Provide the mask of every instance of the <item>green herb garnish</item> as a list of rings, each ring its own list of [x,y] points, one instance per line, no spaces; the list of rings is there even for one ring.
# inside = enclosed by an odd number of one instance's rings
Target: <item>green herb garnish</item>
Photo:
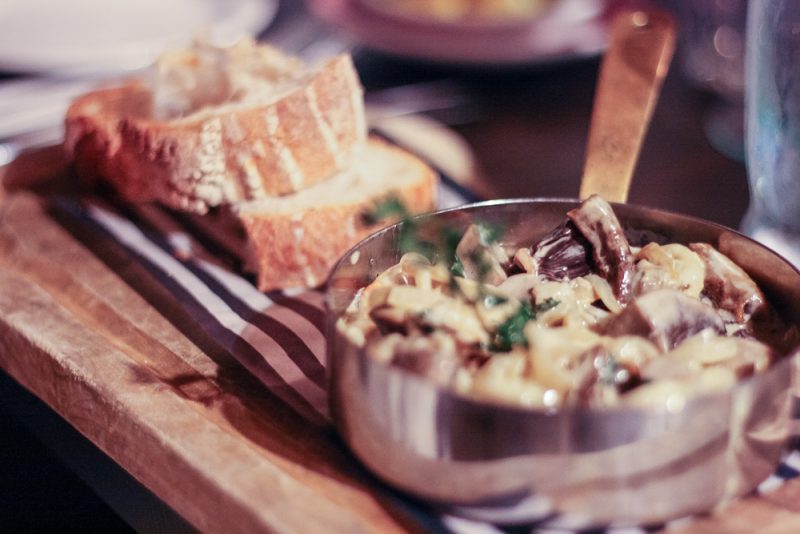
[[[460,259],[456,254],[456,250],[462,238],[462,233],[454,228],[446,226],[441,229],[440,233],[441,251],[440,249],[441,261],[451,264],[450,270],[453,275],[464,277],[464,267]]]
[[[476,225],[478,230],[481,244],[485,246],[489,246],[492,244],[497,242],[503,235],[505,230],[502,226],[493,224],[481,223]]]
[[[401,200],[395,196],[391,196],[376,205],[373,211],[362,214],[362,222],[367,225],[374,225],[388,218],[393,218],[408,219],[410,215]]]
[[[552,298],[548,298],[543,302],[533,307],[530,303],[523,302],[515,313],[504,322],[497,330],[492,347],[493,351],[509,351],[514,346],[523,346],[527,347],[527,341],[524,335],[524,327],[528,322],[536,319],[538,313],[542,313],[557,306],[559,302]]]
[[[488,294],[483,297],[483,305],[488,308],[490,308],[507,303],[508,302],[508,298],[502,296],[496,295]]]
[[[388,218],[398,218],[403,221],[399,228],[398,243],[401,253],[416,252],[426,256],[432,263],[443,262],[450,265],[449,270],[451,274],[449,285],[455,291],[460,291],[455,277],[465,277],[465,269],[461,260],[456,254],[456,250],[463,236],[462,232],[446,225],[440,229],[437,242],[421,239],[419,223],[411,217],[401,200],[396,197],[389,197],[371,212],[363,215],[362,219],[365,224],[373,225]],[[515,346],[528,346],[524,334],[524,327],[528,322],[536,319],[537,315],[551,309],[560,303],[554,299],[550,298],[535,306],[525,301],[497,330],[489,350],[498,351],[509,351]],[[495,243],[502,237],[504,230],[501,226],[490,224],[476,224],[480,242],[483,247],[488,247]],[[484,248],[476,248],[469,253],[469,260],[478,267],[478,281],[482,283],[492,267],[491,262],[484,256],[490,253]],[[496,295],[486,294],[481,286],[480,298],[487,309],[506,303],[509,299]]]
[[[450,268],[450,271],[454,276],[465,277],[465,273],[463,264],[459,258],[456,255]]]
[[[400,227],[398,239],[398,245],[401,253],[403,254],[411,252],[415,252],[421,254],[433,262],[438,248],[435,243],[419,239],[417,235],[417,223],[409,219],[405,219]]]
[[[463,237],[463,231],[446,225],[442,226],[434,239],[428,240],[422,238],[419,223],[411,215],[401,200],[395,196],[391,196],[376,205],[372,212],[362,214],[362,222],[371,226],[387,219],[401,219],[402,223],[398,229],[397,243],[401,254],[412,252],[420,253],[433,263],[443,263],[448,266],[451,274],[450,287],[455,291],[461,291],[454,277],[466,277],[464,264],[456,254],[456,250]],[[492,264],[486,256],[489,252],[485,248],[496,242],[503,235],[504,229],[496,224],[476,224],[480,242],[483,248],[473,249],[469,254],[469,261],[477,267],[477,281],[482,283],[491,270]]]
[[[530,321],[535,319],[536,314],[532,306],[529,303],[525,302],[520,305],[517,311],[502,324],[497,330],[492,348],[495,351],[509,351],[515,345],[527,346],[527,342],[524,336],[524,326]]]
[[[416,252],[426,256],[429,260],[434,261],[440,248],[436,243],[424,240],[419,237],[419,227],[401,200],[395,196],[390,196],[382,202],[377,204],[373,210],[362,215],[362,222],[367,225],[375,225],[387,219],[400,219],[402,223],[399,228],[398,245],[401,253]]]
[[[543,313],[547,311],[556,307],[560,303],[558,300],[551,298],[547,298],[543,303],[537,304],[534,308],[535,313]]]

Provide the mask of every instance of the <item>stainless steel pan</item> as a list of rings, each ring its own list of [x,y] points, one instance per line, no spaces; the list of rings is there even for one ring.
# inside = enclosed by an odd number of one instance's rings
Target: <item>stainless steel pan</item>
[[[793,358],[785,358],[766,371],[723,393],[680,399],[658,409],[605,409],[567,408],[553,412],[512,407],[465,398],[403,370],[374,361],[337,332],[335,324],[358,290],[399,260],[397,225],[369,237],[342,258],[328,282],[328,356],[330,405],[337,429],[359,459],[378,476],[402,490],[471,515],[506,522],[536,519],[554,512],[569,512],[591,524],[612,521],[651,523],[704,510],[747,492],[773,471],[787,442]],[[658,13],[630,12],[618,18],[600,76],[580,197],[599,191],[609,200],[624,201],[643,135],[672,50],[674,31],[670,19]],[[745,269],[763,289],[774,306],[790,324],[800,325],[800,273],[776,254],[739,233],[710,222],[658,210],[618,203],[613,206],[633,243],[642,232],[651,232],[678,243],[709,242]],[[563,221],[565,213],[577,205],[577,200],[529,199],[486,202],[438,213],[428,217],[426,225],[446,224],[463,230],[472,221],[501,224],[507,231],[504,241],[510,244],[529,244]]]
[[[792,358],[785,358],[766,371],[724,393],[691,398],[657,410],[571,408],[550,412],[479,402],[442,389],[423,378],[372,360],[335,330],[335,322],[354,297],[354,293],[400,259],[397,249],[398,229],[396,225],[366,239],[341,260],[330,280],[327,294],[329,391],[332,414],[340,434],[359,459],[383,480],[418,496],[460,509],[464,513],[506,521],[529,520],[556,510],[585,516],[590,522],[621,521],[650,523],[705,510],[751,490],[775,469],[788,437]],[[681,243],[700,241],[711,243],[750,273],[786,320],[800,326],[800,273],[776,254],[737,232],[694,218],[636,206],[614,204],[619,219],[632,235],[645,230]],[[565,212],[578,204],[575,200],[528,199],[486,202],[433,214],[428,223],[464,228],[472,221],[495,223],[508,228],[507,242],[530,243],[563,220]]]

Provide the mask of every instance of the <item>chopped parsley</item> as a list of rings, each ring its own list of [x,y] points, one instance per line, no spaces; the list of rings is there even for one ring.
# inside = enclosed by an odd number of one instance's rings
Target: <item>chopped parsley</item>
[[[456,250],[462,237],[462,232],[448,226],[444,226],[440,231],[441,251],[441,260],[450,264],[450,270],[453,275],[464,277],[465,276],[463,264],[456,254]]]
[[[505,230],[501,225],[482,223],[480,223],[476,225],[477,227],[481,244],[487,246],[497,242],[503,235]]]
[[[463,231],[446,225],[441,228],[436,242],[422,239],[420,233],[419,223],[412,218],[401,199],[395,196],[391,196],[377,204],[373,210],[362,215],[362,222],[367,225],[374,225],[387,219],[402,219],[398,237],[398,245],[401,253],[416,252],[425,256],[432,262],[441,261],[449,265],[451,274],[456,276],[465,277],[464,265],[456,254],[456,250],[463,236]],[[503,234],[504,230],[499,225],[477,224],[481,245],[488,246],[497,241]],[[485,278],[491,267],[481,254],[473,254],[469,258],[479,266],[479,279]]]
[[[391,218],[408,219],[410,215],[402,201],[395,196],[391,196],[377,204],[372,212],[367,212],[362,215],[362,222],[367,225],[374,225],[386,219]]]
[[[455,255],[452,264],[450,268],[450,272],[455,276],[464,277],[465,275],[464,267],[460,259]]]
[[[528,322],[536,319],[537,315],[555,307],[560,303],[556,299],[549,298],[534,307],[529,302],[523,302],[514,314],[507,319],[497,330],[493,342],[491,349],[494,351],[506,352],[511,350],[513,346],[527,346],[527,341],[524,335],[524,328]]]
[[[488,308],[491,308],[500,305],[504,304],[508,302],[508,298],[498,295],[486,294],[483,299],[483,305]]]
[[[448,265],[451,274],[450,285],[453,290],[459,290],[455,277],[465,277],[464,265],[455,252],[463,236],[463,232],[447,225],[440,229],[437,242],[421,239],[418,221],[414,220],[400,199],[396,197],[390,197],[377,205],[373,211],[362,216],[364,224],[373,225],[389,218],[401,219],[402,223],[399,228],[398,243],[401,253],[417,252],[425,256],[433,263],[440,261]],[[523,331],[528,322],[536,319],[537,315],[555,307],[560,303],[551,297],[536,306],[524,301],[515,312],[498,327],[489,350],[501,352],[509,351],[515,346],[528,346]],[[486,224],[476,224],[480,242],[483,247],[488,247],[497,242],[504,234],[504,229],[500,225]],[[478,281],[482,282],[491,269],[491,264],[484,255],[490,253],[484,248],[478,248],[470,252],[469,260],[478,266]],[[507,298],[497,295],[486,294],[482,290],[479,298],[488,309],[508,302]]]

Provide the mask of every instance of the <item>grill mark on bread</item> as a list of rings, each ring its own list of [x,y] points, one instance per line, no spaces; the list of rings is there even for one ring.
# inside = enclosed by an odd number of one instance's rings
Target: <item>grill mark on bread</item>
[[[240,173],[241,184],[243,188],[245,198],[254,200],[267,196],[263,184],[263,177],[259,171],[254,156],[247,154],[238,154],[237,157],[241,172]]]
[[[278,164],[281,170],[288,178],[293,190],[301,190],[304,184],[304,178],[302,170],[289,149],[277,135],[280,127],[280,120],[275,108],[270,108],[267,112],[265,118],[268,130],[269,139],[278,158]]]
[[[223,150],[222,123],[219,118],[214,118],[202,123],[200,134],[200,144],[198,158],[198,168],[193,172],[191,178],[197,183],[193,189],[196,197],[204,199],[210,204],[215,205],[232,196],[231,185],[225,178],[227,167]]]
[[[222,117],[223,133],[223,137],[227,142],[243,148],[241,148],[226,156],[227,165],[233,175],[231,178],[238,178],[230,181],[234,196],[230,198],[238,198],[249,199],[250,192],[246,185],[245,181],[248,177],[247,174],[246,161],[250,156],[250,150],[242,146],[246,138],[246,134],[239,121],[237,114],[230,114]]]
[[[237,145],[239,149],[232,156],[234,166],[238,180],[238,192],[237,196],[246,200],[251,200],[265,197],[267,193],[264,186],[264,178],[259,170],[258,159],[264,158],[265,154],[263,143],[259,140],[249,146],[242,146],[246,140],[246,134],[236,115],[229,115],[224,120],[225,133],[229,141]]]
[[[258,161],[263,160],[266,156],[266,151],[261,140],[256,140],[245,154],[239,153],[239,162],[242,172],[240,175],[241,185],[243,189],[245,199],[252,200],[264,198],[269,195],[264,186],[264,178],[259,169]]]
[[[337,60],[334,68],[330,69],[312,85],[316,91],[317,103],[325,118],[326,123],[330,125],[340,147],[344,148],[345,155],[351,158],[353,149],[362,144],[367,135],[366,119],[364,114],[363,91],[350,57],[342,57]],[[349,99],[338,106],[332,105],[338,95],[347,95]],[[350,138],[355,133],[356,139]]]
[[[318,129],[324,141],[326,147],[332,156],[337,167],[340,168],[345,165],[345,159],[342,153],[335,133],[331,125],[327,122],[320,109],[315,88],[313,84],[306,89],[305,93],[308,103],[309,109],[318,126]]]
[[[291,220],[292,235],[294,239],[294,248],[298,266],[301,266],[303,271],[303,278],[305,282],[309,287],[313,287],[317,284],[317,280],[310,266],[309,260],[302,247],[302,243],[305,232],[303,226],[303,218],[302,214],[296,214],[291,217],[290,222]]]

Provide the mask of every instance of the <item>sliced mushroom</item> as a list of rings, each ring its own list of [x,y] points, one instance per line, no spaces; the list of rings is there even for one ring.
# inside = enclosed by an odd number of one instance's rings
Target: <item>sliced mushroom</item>
[[[450,336],[439,333],[434,333],[430,335],[416,335],[406,336],[398,334],[390,334],[378,340],[369,347],[369,355],[380,361],[385,361],[419,375],[427,377],[440,384],[449,384],[455,375],[460,366],[460,360],[455,342]]]
[[[726,256],[707,243],[692,243],[688,247],[700,256],[706,266],[704,284],[704,291],[717,307],[732,313],[737,322],[744,323],[755,313],[766,306],[766,300],[762,292],[747,273]]]
[[[394,286],[386,296],[386,301],[372,310],[370,316],[383,332],[398,332],[429,331],[439,329],[453,334],[457,341],[465,345],[488,344],[490,335],[483,326],[474,308],[461,300],[449,297],[441,293],[411,286]]]
[[[724,337],[705,330],[699,334],[685,340],[662,358],[671,360],[684,362],[694,370],[704,369],[714,367],[724,368],[733,372],[738,379],[743,378],[764,370],[769,366],[774,357],[772,351],[766,346],[754,340],[738,337]]]
[[[596,323],[609,314],[606,311],[593,305],[596,295],[592,284],[585,277],[563,282],[540,282],[533,290],[535,305],[542,305],[548,302],[558,303],[543,314],[537,315],[537,322],[549,326],[562,326],[582,328],[586,328]]]
[[[527,273],[520,273],[508,277],[504,282],[497,286],[497,289],[504,294],[522,301],[530,300],[531,294],[531,290],[540,282],[535,276]]]
[[[546,388],[555,390],[562,396],[567,394],[575,385],[576,378],[573,372],[582,362],[587,351],[601,344],[602,340],[598,335],[586,329],[580,328],[549,328],[530,323],[525,330],[525,334],[528,341],[531,366],[530,365],[531,377]]]
[[[446,265],[442,263],[432,264],[428,258],[421,254],[414,252],[410,252],[403,255],[398,264],[404,276],[403,279],[407,284],[425,288],[434,288],[448,283],[450,279],[450,273]]]
[[[683,340],[705,329],[709,328],[718,333],[724,333],[725,329],[724,322],[716,311],[697,300],[675,290],[661,289],[646,294],[635,299],[620,313],[611,317],[598,328],[602,334],[614,337],[625,335],[637,335],[647,338],[663,351],[669,351]]]
[[[626,406],[674,412],[682,410],[690,398],[700,393],[710,393],[724,390],[730,388],[735,382],[735,376],[729,370],[718,368],[711,368],[699,373],[672,379],[664,378],[647,382],[632,390],[621,398],[622,402]]]
[[[598,270],[610,283],[618,300],[624,305],[629,301],[631,296],[633,269],[633,256],[628,242],[621,225],[609,204],[599,196],[593,195],[587,199],[578,207],[568,212],[567,216],[591,245],[594,262]]]
[[[636,254],[636,261],[634,279],[634,294],[640,295],[656,289],[665,288],[671,288],[681,291],[694,298],[699,298],[704,285],[705,271],[705,265],[697,254],[681,244],[660,245],[651,241]]]
[[[552,281],[560,281],[569,280],[589,274],[592,270],[590,264],[590,248],[589,244],[571,223],[564,223],[556,228],[538,242],[533,248],[533,261],[536,273],[545,280]]]
[[[460,241],[456,249],[456,255],[463,267],[465,277],[472,280],[478,280],[488,284],[497,285],[505,280],[507,276],[502,264],[508,261],[505,251],[499,245],[485,242],[481,235],[480,228],[474,224],[469,226]]]

